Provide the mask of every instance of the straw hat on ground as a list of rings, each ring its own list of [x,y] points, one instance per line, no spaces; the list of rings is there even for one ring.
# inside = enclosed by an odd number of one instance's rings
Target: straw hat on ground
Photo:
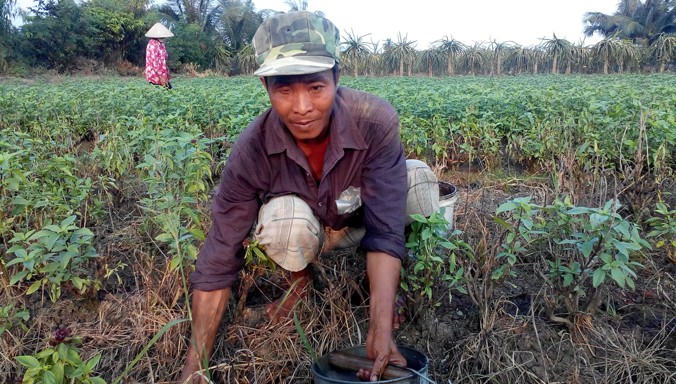
[[[168,29],[165,26],[158,22],[154,24],[150,30],[145,34],[146,37],[151,38],[166,38],[174,36],[174,34]]]

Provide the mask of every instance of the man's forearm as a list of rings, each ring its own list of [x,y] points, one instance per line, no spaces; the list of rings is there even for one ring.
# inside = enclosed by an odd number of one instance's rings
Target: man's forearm
[[[186,356],[186,366],[201,367],[208,363],[214,345],[217,332],[227,305],[231,290],[230,288],[213,291],[205,291],[195,290],[192,295],[192,334],[188,352]]]
[[[396,292],[398,287],[401,265],[401,261],[397,258],[382,252],[369,252],[367,255],[367,270],[370,286],[370,326],[381,331],[392,332],[392,322]]]

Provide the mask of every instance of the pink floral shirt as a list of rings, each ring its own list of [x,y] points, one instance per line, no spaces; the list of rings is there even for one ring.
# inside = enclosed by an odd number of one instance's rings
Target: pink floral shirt
[[[169,71],[167,65],[167,52],[164,43],[158,39],[150,39],[146,49],[146,69],[145,73],[147,81],[154,84],[163,85],[169,82],[170,78]]]

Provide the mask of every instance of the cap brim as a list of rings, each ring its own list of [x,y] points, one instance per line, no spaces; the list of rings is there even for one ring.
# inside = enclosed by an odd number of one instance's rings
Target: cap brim
[[[333,68],[336,62],[333,58],[322,56],[295,56],[291,57],[285,57],[274,60],[268,63],[264,63],[259,69],[254,72],[254,76],[269,76],[292,75],[297,75],[317,73]]]

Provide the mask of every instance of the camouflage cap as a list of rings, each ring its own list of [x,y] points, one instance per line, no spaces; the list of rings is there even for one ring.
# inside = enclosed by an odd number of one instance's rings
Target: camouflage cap
[[[332,68],[339,60],[340,37],[338,29],[328,19],[307,11],[297,11],[283,14],[274,15],[265,20],[254,35],[253,41],[256,57],[256,61],[260,67],[253,75],[259,76],[292,75],[316,73]]]

